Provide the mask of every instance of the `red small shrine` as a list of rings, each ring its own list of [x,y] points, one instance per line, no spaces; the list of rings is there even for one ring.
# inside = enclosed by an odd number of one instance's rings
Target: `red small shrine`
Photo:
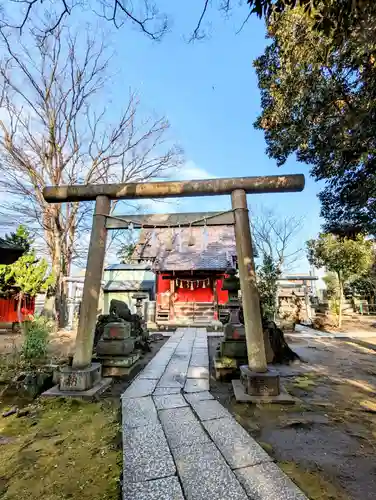
[[[221,307],[228,301],[228,292],[221,290],[226,268],[236,266],[236,253],[234,229],[234,225],[204,225],[199,227],[192,226],[186,227],[166,227],[155,229],[142,229],[133,257],[140,262],[151,262],[153,270],[156,274],[156,324],[177,324],[208,323],[219,319]]]

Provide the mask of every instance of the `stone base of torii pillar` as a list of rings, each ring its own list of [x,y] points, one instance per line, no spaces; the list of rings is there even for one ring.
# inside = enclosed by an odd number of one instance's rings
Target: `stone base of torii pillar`
[[[57,384],[42,394],[43,397],[66,397],[87,400],[96,400],[112,383],[112,378],[102,378],[102,367],[100,363],[91,363],[88,367],[79,369],[66,365],[62,367],[54,375]]]

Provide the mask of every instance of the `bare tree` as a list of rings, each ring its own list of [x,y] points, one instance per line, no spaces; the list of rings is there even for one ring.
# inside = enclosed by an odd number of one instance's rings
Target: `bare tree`
[[[273,210],[262,207],[257,213],[252,214],[251,223],[254,240],[254,244],[260,257],[269,256],[275,264],[278,271],[287,270],[303,255],[303,248],[293,245],[293,240],[302,228],[303,222],[303,218],[298,218],[293,216],[285,217],[280,217]]]
[[[69,275],[74,259],[80,257],[85,249],[81,244],[88,229],[92,206],[78,203],[46,204],[41,192],[46,185],[55,185],[137,181],[164,176],[168,169],[178,166],[182,152],[168,141],[169,122],[164,118],[138,118],[138,98],[131,91],[124,102],[116,103],[117,109],[124,108],[114,121],[114,110],[110,109],[106,96],[110,60],[103,40],[98,40],[98,33],[74,34],[60,25],[50,35],[41,37],[30,31],[28,38],[16,41],[3,32],[0,33],[4,51],[0,67],[2,91],[0,130],[0,190],[3,194],[0,206],[0,212],[8,221],[27,224],[44,242],[47,248],[56,282],[53,294],[62,322],[65,315],[65,282],[62,277]]]
[[[157,0],[136,0],[132,1],[124,0],[91,0],[90,6],[95,14],[112,23],[116,28],[120,27],[127,21],[151,39],[158,41],[165,35],[169,28],[169,14],[159,11]],[[50,34],[56,29],[74,12],[80,8],[88,8],[81,0],[7,0],[3,6],[4,10],[1,17],[3,25],[16,28],[21,32],[28,24],[34,12],[38,11],[38,7],[48,5],[49,17],[48,22],[40,25],[39,30],[43,36]],[[206,35],[207,29],[205,22],[211,8],[216,8],[226,16],[230,14],[233,7],[243,6],[245,10],[244,20],[237,32],[243,28],[250,16],[254,13],[261,17],[263,10],[262,4],[264,0],[201,0],[197,7],[197,21],[189,37],[190,41],[201,39]]]

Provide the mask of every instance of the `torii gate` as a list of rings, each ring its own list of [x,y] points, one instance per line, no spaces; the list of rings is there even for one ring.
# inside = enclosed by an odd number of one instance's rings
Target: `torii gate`
[[[95,201],[95,207],[78,328],[72,370],[79,372],[88,368],[91,364],[94,335],[105,253],[107,232],[106,219],[109,215],[111,200],[132,199],[210,196],[221,195],[231,195],[232,207],[234,215],[236,245],[243,306],[249,369],[253,372],[263,373],[267,372],[267,366],[256,278],[251,234],[246,195],[262,193],[297,192],[304,189],[305,180],[302,174],[279,176],[267,176],[183,181],[85,185],[53,186],[43,189],[44,199],[49,203]]]

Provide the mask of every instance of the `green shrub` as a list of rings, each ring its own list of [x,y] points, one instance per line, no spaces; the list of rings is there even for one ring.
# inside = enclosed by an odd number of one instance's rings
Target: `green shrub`
[[[23,359],[28,362],[41,360],[46,357],[49,340],[49,335],[51,331],[52,327],[51,323],[45,318],[39,317],[41,318],[36,318],[32,321],[25,324],[25,335],[21,351]]]

